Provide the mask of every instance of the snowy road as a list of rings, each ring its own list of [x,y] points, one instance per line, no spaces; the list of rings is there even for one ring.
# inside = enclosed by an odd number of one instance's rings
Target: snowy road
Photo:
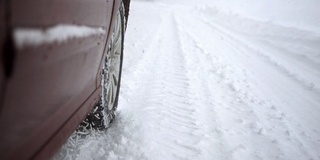
[[[184,5],[138,1],[133,1],[131,9],[131,13],[126,36],[123,75],[119,105],[115,122],[108,131],[95,133],[85,138],[73,136],[57,155],[55,159],[77,159],[81,160],[94,159],[146,159],[150,160],[175,159],[206,159],[210,160],[237,159],[245,160],[256,159],[286,159],[313,160],[320,159],[320,35],[313,32],[292,27],[286,27],[273,23],[244,18],[239,15],[221,11],[214,6],[202,5]]]

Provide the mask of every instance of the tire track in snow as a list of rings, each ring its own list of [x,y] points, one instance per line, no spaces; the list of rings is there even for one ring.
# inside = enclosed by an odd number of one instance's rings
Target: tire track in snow
[[[223,61],[218,57],[207,51],[201,46],[204,46],[185,30],[185,37],[181,39],[189,40],[185,43],[186,47],[186,52],[194,51],[193,52],[188,59],[202,62],[200,63],[191,62],[199,66],[197,72],[201,78],[201,74],[205,73],[205,76],[195,82],[202,82],[201,90],[199,94],[207,97],[202,101],[206,101],[206,105],[211,107],[211,117],[217,117],[212,120],[216,123],[211,123],[211,125],[218,126],[218,127],[210,129],[217,133],[216,138],[220,140],[220,144],[217,150],[221,150],[220,159],[226,158],[227,159],[237,159],[237,152],[251,147],[241,143],[237,146],[228,146],[228,137],[232,137],[233,131],[227,131],[235,126],[227,127],[220,125],[226,122],[231,120],[229,119],[234,119],[234,123],[243,124],[248,123],[245,130],[252,130],[252,134],[264,136],[264,128],[258,128],[261,124],[260,120],[251,105],[242,99],[244,98],[239,95],[243,94],[234,86],[234,80],[228,76],[231,74],[229,72],[236,69]],[[274,149],[273,153],[277,153],[281,155],[283,153],[278,145],[274,144],[271,144]],[[254,153],[253,156],[259,157],[259,153]],[[249,86],[244,79],[243,85]],[[229,114],[229,115],[220,115],[224,112]],[[267,137],[271,143],[273,139]],[[230,151],[223,148],[232,148]],[[228,101],[230,106],[225,106]],[[234,115],[230,117],[232,111]],[[246,138],[244,136],[238,139]],[[211,157],[218,157],[216,155]],[[185,24],[182,21],[181,24]],[[216,52],[215,50],[210,52]],[[228,98],[224,97],[228,95]],[[246,94],[247,99],[249,98]]]
[[[288,76],[307,89],[313,90],[319,94],[320,93],[320,89],[317,83],[320,79],[318,78],[319,58],[318,54],[320,49],[318,45],[320,41],[319,36],[309,32],[293,28],[283,27],[269,23],[255,21],[230,14],[221,13],[215,8],[209,8],[203,9],[197,9],[196,14],[202,16],[197,16],[197,18],[219,31],[226,36],[233,39],[230,43],[235,49],[244,51],[244,53],[249,51],[261,57],[264,61],[268,62],[283,74]],[[207,12],[215,11],[215,15],[213,16]],[[300,75],[304,71],[307,78]],[[288,65],[293,64],[295,65]]]
[[[285,153],[282,151],[281,150],[277,140],[276,140],[279,134],[289,138],[288,139],[289,143],[292,143],[301,147],[302,152],[301,153],[306,157],[316,157],[315,155],[311,156],[308,152],[308,150],[305,146],[302,142],[300,138],[300,136],[296,135],[298,133],[293,133],[287,123],[286,122],[282,120],[290,121],[290,118],[286,117],[286,115],[281,112],[281,110],[279,114],[278,108],[274,107],[271,103],[264,101],[266,100],[262,100],[256,99],[258,100],[257,102],[253,101],[255,103],[250,103],[250,101],[247,101],[254,97],[248,97],[247,93],[244,94],[246,95],[241,95],[242,93],[240,92],[240,96],[239,98],[239,93],[236,94],[237,98],[241,101],[242,101],[242,105],[245,107],[255,106],[259,105],[260,106],[272,106],[270,107],[263,107],[264,112],[262,109],[251,108],[252,109],[246,110],[247,114],[240,110],[239,110],[241,114],[239,115],[248,115],[253,114],[253,119],[251,119],[252,122],[249,127],[250,128],[259,134],[260,134],[267,131],[267,133],[272,134],[271,136],[267,134],[265,138],[269,139],[270,145],[269,149],[270,148],[275,148],[279,151],[272,152],[269,156],[274,154],[275,153],[280,153],[275,157],[279,158],[283,157],[284,153],[287,157],[289,153]],[[233,46],[237,46],[237,50],[241,46],[242,42],[238,41],[232,41],[232,39],[230,39],[230,35],[226,35],[215,28],[213,32],[212,37],[223,37],[224,43],[228,45],[232,44]],[[270,119],[274,121],[277,125],[270,126],[266,128],[260,128],[261,124],[263,124],[263,126],[268,126],[264,123],[268,122],[267,118],[268,119]],[[203,53],[204,51],[203,47],[199,46],[205,46],[205,48],[209,48],[207,46],[203,45],[195,40],[194,44],[197,44],[199,49],[200,47]],[[238,87],[234,88],[234,81],[233,79],[233,83],[231,79],[231,85],[230,87],[236,92],[240,91],[239,90],[236,88]],[[223,78],[228,81],[230,77],[226,76],[225,74],[222,74],[222,78]],[[190,38],[196,37],[198,37],[193,39],[198,39],[202,35],[192,36],[189,34]],[[192,21],[192,23],[195,23],[199,25],[202,21],[196,20],[198,21]],[[210,64],[215,61],[209,58],[206,59],[210,59],[206,62]],[[266,115],[261,115],[261,114],[265,114],[263,113],[272,113],[271,115],[267,115],[270,117],[266,117]],[[196,18],[192,18],[188,17],[189,18],[185,18],[185,20],[189,19],[193,19],[194,20]],[[234,71],[233,72],[238,70],[234,68],[230,70]],[[202,28],[202,30],[204,30],[208,31],[208,29]],[[210,28],[210,24],[205,27]],[[256,157],[261,157],[258,153]],[[210,52],[219,52],[214,50]],[[227,64],[227,66],[233,66],[229,64]],[[256,142],[260,142],[258,138]],[[255,113],[255,110],[260,112]],[[246,88],[248,89],[244,89],[250,91],[250,89]],[[193,32],[195,31],[193,30],[189,30]],[[205,42],[202,39],[201,42]],[[271,147],[272,145],[277,147]],[[244,146],[243,146],[239,148],[244,148]],[[222,113],[221,109],[219,112]],[[212,68],[217,68],[213,66]],[[236,72],[236,74],[240,74],[238,73]],[[241,103],[237,105],[241,105]],[[242,121],[244,120],[239,119]],[[245,81],[247,81],[246,78]],[[266,144],[263,145],[266,146]],[[263,120],[262,122],[260,121]],[[276,131],[271,131],[274,130]]]
[[[306,147],[305,141],[304,143],[301,139],[306,139],[306,135],[305,137],[304,134],[293,133],[293,128],[302,128],[298,126],[300,125],[294,126],[290,125],[288,122],[292,121],[292,118],[287,116],[284,112],[280,110],[276,107],[271,104],[271,106],[268,112],[271,110],[272,115],[268,115],[268,118],[272,120],[278,124],[277,127],[281,126],[281,128],[285,128],[285,133],[288,137],[288,139],[300,147],[305,157],[310,157],[312,160],[312,157],[316,157],[316,155],[311,155],[309,150],[313,150],[312,149],[311,147]],[[234,49],[237,50],[243,54],[245,54],[245,52],[256,53],[255,51],[260,49],[256,49],[251,47],[253,46],[248,42],[239,40],[236,36],[233,36],[225,31],[222,30],[223,26],[218,27],[212,23],[203,20],[206,24],[212,27],[224,36],[225,38],[224,40],[228,42],[228,44],[231,44]],[[294,80],[302,86],[303,86],[305,90],[310,91],[314,91],[318,96],[320,92],[317,90],[310,90],[310,88],[303,80],[297,79],[297,77],[284,68],[279,64],[276,62],[272,61],[272,59],[264,53],[260,52],[256,55],[260,56],[263,59],[272,64],[281,72],[285,75]],[[239,47],[241,46],[246,46],[243,48]]]
[[[236,50],[243,53],[243,54],[248,56],[250,54],[246,54],[247,50],[250,53],[254,53],[263,60],[260,61],[262,62],[266,62],[272,65],[268,65],[270,66],[275,66],[273,67],[279,71],[279,72],[293,80],[300,85],[306,90],[308,91],[310,90],[314,92],[319,95],[320,95],[320,89],[314,87],[314,83],[312,82],[306,82],[306,80],[293,73],[288,69],[284,66],[274,60],[269,56],[257,47],[256,47],[248,42],[244,40],[240,40],[237,36],[233,35],[226,30],[224,29],[223,25],[215,24],[203,19],[201,19],[203,22],[218,31],[223,37],[228,38],[224,40],[227,41]]]
[[[190,59],[201,59],[200,67],[197,71],[200,78],[202,73],[207,73],[205,77],[201,78],[197,82],[202,81],[199,92],[200,95],[205,95],[204,104],[206,106],[211,106],[211,109],[205,109],[207,112],[211,110],[207,116],[212,118],[207,125],[211,125],[210,131],[212,138],[218,139],[220,142],[213,142],[216,147],[209,147],[217,149],[211,152],[215,154],[209,157],[220,157],[217,159],[237,159],[244,156],[239,156],[238,153],[251,148],[250,143],[240,143],[237,145],[230,144],[227,139],[232,137],[233,132],[238,132],[242,130],[252,130],[252,133],[242,136],[242,139],[246,139],[250,134],[264,136],[263,129],[258,127],[262,123],[249,103],[239,100],[238,94],[231,84],[222,82],[226,80],[225,74],[228,74],[219,60],[216,57],[212,59],[212,55],[199,46],[199,44],[190,34],[186,33],[186,37],[182,39],[189,39],[190,42],[185,44],[194,49],[185,49],[188,50],[195,50],[192,57],[187,58]],[[222,126],[226,121],[230,121],[232,120],[236,123],[243,126],[235,129],[227,126]],[[273,153],[283,154],[283,152],[277,144],[272,143],[270,148],[274,148]],[[233,101],[235,102],[226,107],[224,103]],[[222,95],[228,95],[229,97],[227,101],[226,98],[220,99]],[[235,105],[241,107],[241,110],[231,107]],[[259,158],[259,154],[255,153],[250,156],[257,156],[254,158]],[[219,68],[218,74],[214,72],[218,72],[213,69],[215,68]],[[228,113],[230,115],[220,115],[224,112]],[[273,138],[266,137],[271,142]],[[230,91],[224,92],[226,87]],[[233,148],[230,150],[226,149],[228,148]],[[247,129],[243,129],[244,126]],[[201,64],[206,64],[202,66]]]
[[[174,19],[171,13],[165,13],[163,16],[163,21],[160,27],[161,29],[159,33],[163,37],[154,41],[146,52],[144,59],[135,68],[136,72],[134,77],[146,77],[141,81],[132,82],[136,80],[132,78],[130,83],[136,85],[128,97],[133,97],[130,102],[135,111],[141,112],[141,116],[139,120],[142,124],[142,129],[141,134],[145,135],[144,145],[145,155],[151,159],[157,159],[158,156],[162,159],[196,159],[202,151],[195,145],[201,137],[196,137],[195,133],[199,131],[198,121],[195,116],[196,112],[190,101],[191,97],[189,88],[190,84],[189,79],[186,74],[184,58],[181,50]],[[139,81],[141,78],[137,78]]]
[[[214,96],[210,93],[212,93],[209,88],[211,88],[207,81],[207,74],[208,68],[207,68],[201,64],[206,64],[204,59],[206,58],[204,54],[200,48],[195,47],[195,43],[191,41],[186,41],[186,39],[191,40],[190,37],[185,37],[184,32],[180,24],[179,26],[179,37],[182,43],[183,51],[187,58],[188,73],[189,77],[194,77],[191,80],[191,88],[193,92],[194,98],[192,104],[197,108],[197,112],[202,115],[199,123],[202,127],[201,132],[195,133],[203,137],[199,144],[204,150],[201,159],[212,159],[212,157],[219,159],[229,159],[229,156],[223,145],[224,141],[225,141],[222,134],[220,130],[221,125],[217,121],[217,116],[215,110],[215,105],[212,100]]]

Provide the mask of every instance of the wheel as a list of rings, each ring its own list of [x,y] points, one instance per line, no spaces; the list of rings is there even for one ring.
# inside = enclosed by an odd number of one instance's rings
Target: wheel
[[[125,21],[124,14],[124,8],[122,3],[119,9],[116,20],[113,27],[112,34],[109,41],[107,49],[107,54],[102,68],[101,83],[101,91],[102,89],[101,97],[98,103],[96,104],[91,113],[89,113],[83,122],[79,126],[76,131],[79,134],[89,134],[93,130],[102,130],[109,127],[109,126],[115,117],[114,113],[118,105],[118,100],[120,88],[121,75],[123,55],[124,26]]]

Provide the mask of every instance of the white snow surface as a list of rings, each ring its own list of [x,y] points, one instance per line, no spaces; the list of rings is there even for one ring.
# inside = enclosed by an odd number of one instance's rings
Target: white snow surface
[[[84,38],[93,35],[100,34],[104,34],[107,32],[102,28],[95,28],[87,26],[83,26],[68,24],[60,24],[46,29],[36,28],[18,28],[14,30],[14,36],[15,44],[18,49],[22,49],[26,47],[37,47],[44,44],[57,43],[62,43],[68,40],[75,38]]]
[[[320,159],[320,35],[312,29],[302,27],[282,25],[271,18],[265,19],[262,15],[259,20],[248,16],[225,11],[210,1],[203,1],[197,5],[193,3],[176,3],[165,1],[132,1],[131,12],[125,42],[125,50],[122,83],[118,109],[114,123],[107,131],[95,132],[84,138],[73,134],[53,159],[70,159],[85,160],[90,159],[139,160],[143,159],[152,160],[175,159],[224,160],[288,159],[311,160]],[[308,15],[308,19],[318,19],[320,14]],[[315,25],[302,23],[306,26]],[[284,16],[279,13],[279,17]]]

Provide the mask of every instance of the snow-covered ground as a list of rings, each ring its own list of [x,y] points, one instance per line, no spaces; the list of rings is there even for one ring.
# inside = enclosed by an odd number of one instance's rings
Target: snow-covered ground
[[[269,7],[275,6],[275,12],[268,14],[262,8],[259,2],[235,6],[230,6],[230,11],[221,3],[204,0],[200,2],[164,0],[160,1],[133,1],[125,42],[125,53],[121,91],[119,105],[114,123],[107,131],[93,133],[85,138],[73,135],[57,154],[54,159],[75,159],[82,160],[95,159],[148,160],[179,159],[219,160],[228,159],[253,160],[257,159],[312,160],[320,159],[320,43],[319,2],[310,0],[301,5],[302,1],[293,0],[289,5],[274,0],[270,1]],[[290,15],[290,11],[295,14],[299,10],[299,16]],[[229,0],[227,4],[233,4]],[[252,11],[250,15],[250,4]]]

